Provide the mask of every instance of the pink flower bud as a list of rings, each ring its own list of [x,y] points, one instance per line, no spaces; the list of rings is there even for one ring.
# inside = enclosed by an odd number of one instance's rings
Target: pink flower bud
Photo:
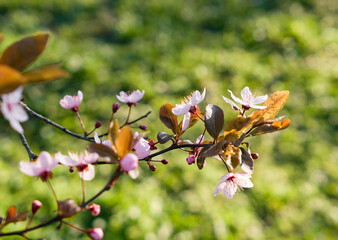
[[[32,206],[31,210],[33,214],[33,215],[41,208],[42,204],[39,200],[34,200],[32,204]]]
[[[165,165],[168,164],[168,160],[166,159],[164,159],[160,162],[163,162],[161,163]]]
[[[195,156],[193,155],[189,155],[189,156],[186,160],[189,165],[193,164],[194,162],[195,164]]]
[[[119,108],[120,108],[120,104],[118,102],[113,104],[113,110],[112,108],[113,113],[116,113]]]
[[[142,130],[147,130],[148,128],[148,126],[144,124],[143,124],[138,127]]]
[[[93,240],[99,240],[103,238],[104,234],[102,229],[97,227],[96,228],[92,228],[87,230],[87,235]]]
[[[92,216],[96,216],[100,214],[101,209],[100,205],[94,203],[90,205],[85,208],[87,209],[91,212]]]
[[[132,170],[133,170],[138,167],[138,163],[139,163],[138,157],[134,154],[130,153],[127,153],[120,161],[120,166],[123,171],[128,172]]]
[[[101,121],[97,121],[95,124],[95,128],[100,128],[102,126],[102,122]]]
[[[257,153],[252,153],[251,156],[253,159],[258,159],[259,158],[259,154]]]
[[[156,170],[156,166],[154,165],[149,165],[149,169],[152,171],[155,171]]]

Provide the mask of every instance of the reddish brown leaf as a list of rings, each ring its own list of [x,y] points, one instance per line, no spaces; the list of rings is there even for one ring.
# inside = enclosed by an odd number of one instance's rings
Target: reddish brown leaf
[[[117,119],[113,119],[110,123],[108,134],[108,137],[110,141],[113,146],[115,145],[115,141],[119,131],[119,123]]]
[[[264,109],[259,110],[261,113],[261,117],[258,122],[262,122],[266,120],[274,119],[277,114],[283,107],[287,101],[289,96],[289,91],[278,91],[274,93],[273,93],[264,104],[264,106],[268,106]]]
[[[61,201],[57,201],[58,206],[59,214],[62,218],[68,218],[72,216],[81,211],[81,208],[77,205],[73,199],[66,199],[68,200]]]
[[[240,138],[241,133],[248,129],[256,122],[260,119],[262,113],[259,111],[255,111],[250,115],[246,117],[239,116],[228,123],[224,131],[224,137],[221,138],[230,141],[234,141]]]
[[[254,170],[254,165],[253,158],[252,158],[250,153],[243,148],[240,148],[242,153],[242,157],[240,166],[245,172],[251,175],[253,174]]]
[[[22,39],[14,43],[7,48],[3,53],[0,59],[0,64],[8,65],[20,71],[24,69],[34,61],[35,61],[38,56],[42,53],[47,43],[48,39],[48,34],[39,34],[31,36]]]
[[[217,139],[218,136],[224,125],[224,114],[222,110],[222,109],[215,105],[209,104],[208,106],[207,104],[205,115],[205,126],[209,134],[215,139]]]
[[[4,37],[4,35],[3,34],[0,34],[0,45],[2,41]]]
[[[65,78],[69,77],[69,74],[58,66],[57,64],[53,64],[55,65],[51,65],[43,66],[26,72],[22,75],[27,78],[27,83],[33,83],[46,82],[54,80],[61,78]]]
[[[242,157],[242,153],[240,148],[233,146],[232,145],[233,154],[231,156],[231,164],[233,169],[235,169],[240,163],[241,165]]]
[[[124,126],[120,131],[117,136],[115,142],[115,146],[117,150],[118,155],[120,158],[120,159],[131,151],[133,139],[133,134],[129,126]]]
[[[290,119],[286,119],[282,121],[276,121],[271,124],[265,124],[260,126],[256,128],[251,132],[249,136],[254,136],[263,134],[267,133],[271,133],[273,132],[282,130],[290,126],[291,122]]]
[[[11,205],[7,211],[5,222],[5,226],[6,225],[10,223],[15,223],[17,222],[26,220],[27,216],[28,216],[28,212],[22,212],[17,214],[17,210],[16,207],[12,206]]]
[[[0,65],[0,94],[8,93],[14,90],[21,85],[25,84],[26,83],[26,79],[25,78],[21,73],[14,69],[8,66],[4,65]]]
[[[7,222],[11,219],[13,219],[16,215],[17,210],[15,206],[10,206],[8,210],[7,211],[6,218],[6,222]]]
[[[118,156],[116,152],[111,148],[103,144],[100,144],[94,143],[90,145],[86,148],[91,152],[96,152],[100,157],[105,158],[109,158],[109,160],[113,163],[118,163]]]
[[[170,129],[176,134],[177,134],[179,129],[178,124],[177,116],[174,113],[173,115],[172,109],[175,107],[171,105],[167,103],[168,104],[165,104],[160,108],[159,115],[160,120],[163,122],[166,127]]]

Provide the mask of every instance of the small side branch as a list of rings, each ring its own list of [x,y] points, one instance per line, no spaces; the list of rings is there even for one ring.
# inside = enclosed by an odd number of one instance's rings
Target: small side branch
[[[87,141],[92,142],[94,142],[94,140],[93,138],[89,138],[76,133],[70,131],[66,128],[58,124],[43,116],[37,113],[32,110],[25,104],[21,102],[22,105],[26,110],[29,114],[43,121],[52,126],[61,130],[69,135],[70,135],[77,138]]]
[[[29,145],[24,135],[19,133],[19,135],[21,139],[23,146],[25,147],[30,159],[30,161],[32,161],[38,157],[36,154],[34,154]]]

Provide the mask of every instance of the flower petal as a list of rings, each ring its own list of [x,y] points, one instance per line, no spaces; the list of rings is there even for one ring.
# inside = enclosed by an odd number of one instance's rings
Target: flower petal
[[[250,179],[251,177],[252,176],[246,173],[236,173],[234,180],[234,182],[238,185],[243,188],[252,188],[253,186],[253,184]]]
[[[61,106],[62,107],[66,109],[70,109],[74,107],[75,106],[74,99],[72,96],[68,95],[65,95],[67,96],[63,96],[65,97],[59,101],[61,102],[59,102]]]
[[[253,99],[252,103],[253,105],[258,104],[264,103],[268,98],[268,95],[266,94],[267,95],[259,96]]]
[[[206,88],[204,88],[204,90],[202,94],[201,95],[199,91],[195,91],[192,96],[190,100],[191,105],[194,106],[198,105],[205,97],[206,92]]]
[[[139,171],[137,167],[136,169],[134,169],[128,172],[128,174],[132,179],[136,179],[139,175]]]
[[[176,115],[179,115],[184,114],[188,112],[189,112],[191,105],[189,104],[176,104],[176,107],[172,108],[172,112]]]
[[[81,103],[83,99],[83,95],[82,91],[79,90],[77,96],[75,96],[75,105],[77,105],[77,106],[81,104],[79,103]]]
[[[219,183],[216,187],[213,195],[214,197],[221,192],[225,190],[224,189],[227,183],[226,182],[223,182]]]
[[[250,87],[245,87],[241,92],[241,96],[244,102],[249,103],[252,101],[253,96],[249,88]]]
[[[237,186],[234,182],[230,181],[228,181],[224,189],[224,195],[229,199],[233,198],[233,197],[236,192],[238,187]]]
[[[231,90],[227,90],[230,92],[232,99],[233,99],[237,102],[243,105],[246,105],[247,103],[238,98],[233,94]]]
[[[236,111],[241,111],[241,109],[230,99],[223,96],[222,96],[225,102],[231,105],[232,109]]]
[[[186,130],[189,126],[190,120],[191,115],[190,112],[188,112],[184,114],[182,125],[182,131]]]
[[[86,168],[83,169],[83,171],[79,172],[80,178],[81,178],[85,181],[91,181],[95,176],[95,169],[93,165],[92,164],[88,164]]]

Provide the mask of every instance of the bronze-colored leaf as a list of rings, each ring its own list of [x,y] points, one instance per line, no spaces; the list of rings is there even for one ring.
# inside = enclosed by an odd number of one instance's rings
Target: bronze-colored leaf
[[[224,137],[221,138],[230,141],[235,141],[240,138],[241,133],[248,129],[256,122],[260,119],[262,113],[259,111],[255,111],[250,115],[246,117],[239,116],[228,123],[224,130]]]
[[[286,119],[282,121],[276,121],[271,124],[265,124],[260,126],[256,128],[251,132],[249,136],[254,136],[263,134],[267,133],[271,133],[273,132],[282,130],[290,126],[291,122],[290,119]]]
[[[4,35],[3,34],[0,34],[0,45],[2,41],[4,37]],[[1,224],[1,223],[0,222],[0,224]]]
[[[215,144],[210,147],[203,153],[203,157],[212,157],[219,154],[219,153],[224,147],[228,142],[224,140],[221,141]]]
[[[77,213],[81,211],[81,207],[78,206],[73,199],[66,199],[68,200],[61,201],[57,201],[58,207],[58,214],[63,218],[67,218],[71,217]]]
[[[287,101],[289,96],[289,91],[277,91],[270,96],[264,104],[264,106],[268,106],[264,109],[259,110],[261,113],[261,117],[258,122],[262,122],[266,120],[274,119],[277,114],[283,107]]]
[[[233,169],[234,169],[240,164],[241,164],[242,157],[242,153],[240,148],[234,146],[232,147],[233,149],[233,154],[231,154],[231,164]]]
[[[205,126],[209,134],[215,139],[217,139],[218,136],[224,125],[224,114],[222,109],[215,105],[209,104],[208,104],[206,108],[205,117]]]
[[[37,58],[43,51],[47,43],[48,39],[48,34],[39,34],[31,36],[22,39],[14,43],[7,48],[3,53],[0,59],[0,64],[4,64],[12,67],[19,71],[21,71],[37,59]]]
[[[116,138],[115,142],[115,146],[117,150],[118,156],[121,158],[130,152],[132,147],[133,138],[133,134],[129,126],[125,126],[123,127],[122,127]]]
[[[27,83],[33,83],[46,82],[54,80],[61,78],[65,78],[69,77],[69,74],[65,71],[58,66],[60,65],[54,64],[53,65],[49,65],[36,68],[27,72],[23,73],[23,76],[27,79]]]
[[[173,115],[172,109],[175,107],[170,104],[166,103],[168,104],[165,104],[160,108],[159,115],[160,120],[163,122],[166,127],[170,129],[176,134],[178,133],[178,128],[179,130],[177,117],[174,113]]]
[[[7,211],[6,218],[6,222],[8,222],[8,221],[16,216],[17,210],[15,206],[10,206]]]
[[[157,135],[157,139],[160,144],[163,144],[169,141],[173,138],[173,135],[170,135],[164,132],[160,131]]]
[[[242,170],[251,175],[253,174],[254,170],[254,163],[250,153],[243,148],[240,148],[242,153],[242,158],[240,166],[241,166]]]
[[[98,154],[99,154],[100,157],[105,158],[109,158],[109,160],[113,163],[118,163],[118,156],[116,152],[113,149],[106,145],[102,144],[92,143],[92,144],[87,147],[87,148],[90,152],[94,152]]]
[[[202,170],[204,166],[206,156],[205,158],[204,154],[206,150],[207,151],[209,148],[209,146],[207,146],[202,149],[197,157],[197,165],[200,170]]]
[[[4,65],[0,65],[0,95],[3,94],[5,94],[11,92],[21,85],[25,84],[26,83],[26,79],[25,78],[21,73],[14,69],[8,66]]]
[[[117,119],[113,119],[110,123],[108,134],[108,137],[110,141],[113,146],[115,145],[115,141],[119,131],[119,123]]]

